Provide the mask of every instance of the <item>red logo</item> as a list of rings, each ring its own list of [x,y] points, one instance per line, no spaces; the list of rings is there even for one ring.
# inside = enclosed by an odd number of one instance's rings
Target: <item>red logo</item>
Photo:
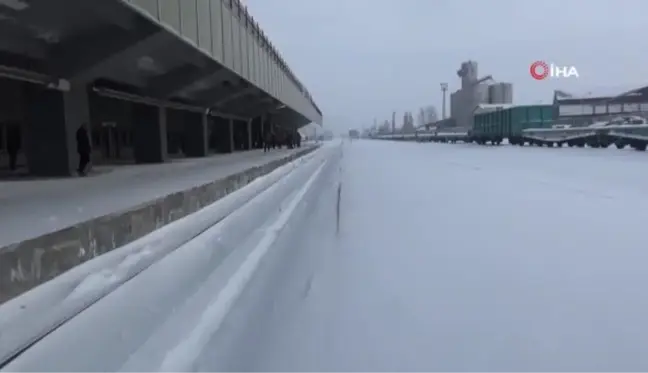
[[[532,63],[530,67],[530,73],[533,78],[537,80],[543,80],[549,75],[550,71],[549,65],[543,61],[537,61],[533,63]]]

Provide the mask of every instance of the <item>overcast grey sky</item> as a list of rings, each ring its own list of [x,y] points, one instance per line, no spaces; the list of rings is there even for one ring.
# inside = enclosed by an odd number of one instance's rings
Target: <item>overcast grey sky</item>
[[[562,89],[569,92],[616,91],[648,83],[648,36],[647,27],[648,1],[642,0],[387,0],[245,0],[249,9],[299,78],[307,87],[326,116],[325,126],[339,131],[371,124],[374,117],[383,120],[391,117],[391,110],[397,110],[399,120],[404,110],[417,111],[420,106],[434,104],[441,113],[440,82],[448,82],[452,92],[460,86],[456,71],[463,60],[472,59],[478,61],[480,75],[492,74],[497,81],[514,83],[514,102],[520,104],[550,101],[553,89]],[[529,65],[536,60],[576,66],[580,75],[579,79],[555,79],[539,82],[530,78]]]

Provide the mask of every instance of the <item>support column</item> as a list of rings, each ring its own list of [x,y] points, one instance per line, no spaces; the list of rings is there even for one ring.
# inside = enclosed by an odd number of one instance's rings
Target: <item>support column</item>
[[[266,114],[263,118],[262,128],[262,132],[264,135],[266,131],[271,131],[273,130],[272,123],[272,115],[270,114]]]
[[[25,152],[30,173],[39,176],[70,176],[74,174],[78,164],[78,159],[76,139],[76,130],[85,123],[90,137],[90,120],[88,91],[86,85],[72,86],[69,92],[46,89],[45,87],[29,84],[26,89],[26,131]]]
[[[167,157],[166,108],[134,103],[132,109],[133,123],[132,121],[133,128],[132,132],[133,136],[133,150],[136,163],[161,163],[166,161]]]
[[[252,120],[251,129],[251,134],[252,138],[253,148],[261,148],[263,139],[263,116],[259,116]]]
[[[213,123],[212,132],[213,140],[219,152],[224,153],[230,153],[234,151],[233,144],[233,137],[231,124],[231,120],[229,119],[218,117],[213,117]]]
[[[265,114],[261,116],[260,123],[260,130],[262,140],[265,134],[267,125],[266,123],[268,119],[268,115],[266,114]]]
[[[185,151],[186,145],[185,140],[185,111],[167,108],[165,111],[166,113],[166,127],[167,149],[167,153],[169,156],[176,155],[181,153],[186,155]]]
[[[216,118],[208,115],[207,117],[208,123],[208,145],[210,151],[215,152],[220,152],[219,139],[219,130],[217,124]]]
[[[186,155],[190,157],[204,157],[208,155],[208,120],[207,115],[193,112],[184,112],[185,122],[184,120],[185,147]]]
[[[247,124],[247,150],[250,150],[254,149],[254,145],[252,133],[252,119],[248,119]]]
[[[230,151],[228,152],[233,152],[236,150],[234,138],[234,120],[229,118],[228,123],[228,135],[229,147]]]

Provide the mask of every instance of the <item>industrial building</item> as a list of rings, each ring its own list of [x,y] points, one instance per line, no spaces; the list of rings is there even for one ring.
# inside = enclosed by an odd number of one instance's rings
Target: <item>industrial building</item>
[[[619,115],[639,115],[644,117],[648,117],[648,86],[644,86],[615,96],[579,96],[558,90],[554,92],[553,102],[554,112],[554,119],[557,124],[568,124],[574,126],[582,126],[591,124],[598,121],[603,121]]]
[[[648,116],[648,87],[644,87],[613,96],[579,95],[572,94],[558,90],[554,92],[553,103],[553,123],[558,124],[568,124],[574,126],[588,125],[597,121],[603,121],[619,115],[635,115]],[[474,61],[467,61],[462,63],[457,73],[461,80],[461,88],[452,93],[450,97],[450,107],[451,121],[454,126],[467,129],[472,129],[475,114],[511,107],[513,102],[513,84],[504,82],[495,82],[491,75],[480,77],[478,71],[478,64]]]
[[[513,87],[511,83],[495,83],[488,86],[488,104],[512,104],[513,100],[512,93],[513,95]]]
[[[271,127],[292,132],[309,123],[322,123],[322,114],[305,86],[300,82],[244,5],[237,0],[91,0],[71,0],[64,3],[51,1],[4,2],[0,7],[0,168],[6,168],[7,160],[5,153],[17,154],[17,168],[25,170],[32,176],[67,176],[76,174],[79,138],[89,139],[92,163],[162,163],[175,156],[206,157],[212,152],[222,153],[259,148],[262,133]],[[78,132],[87,126],[87,135]]]
[[[467,61],[462,63],[460,68],[457,73],[461,80],[461,88],[450,95],[450,109],[451,117],[458,128],[472,128],[474,112],[481,104],[495,104],[504,105],[513,103],[513,85],[510,83],[496,83],[490,75],[480,78],[478,72],[478,64],[474,61]]]

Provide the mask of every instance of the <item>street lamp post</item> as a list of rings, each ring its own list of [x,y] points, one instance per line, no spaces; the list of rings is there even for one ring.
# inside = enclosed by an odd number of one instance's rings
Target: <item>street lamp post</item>
[[[441,83],[440,86],[441,86],[442,96],[442,120],[445,120],[446,118],[446,98],[448,86],[448,83]]]

